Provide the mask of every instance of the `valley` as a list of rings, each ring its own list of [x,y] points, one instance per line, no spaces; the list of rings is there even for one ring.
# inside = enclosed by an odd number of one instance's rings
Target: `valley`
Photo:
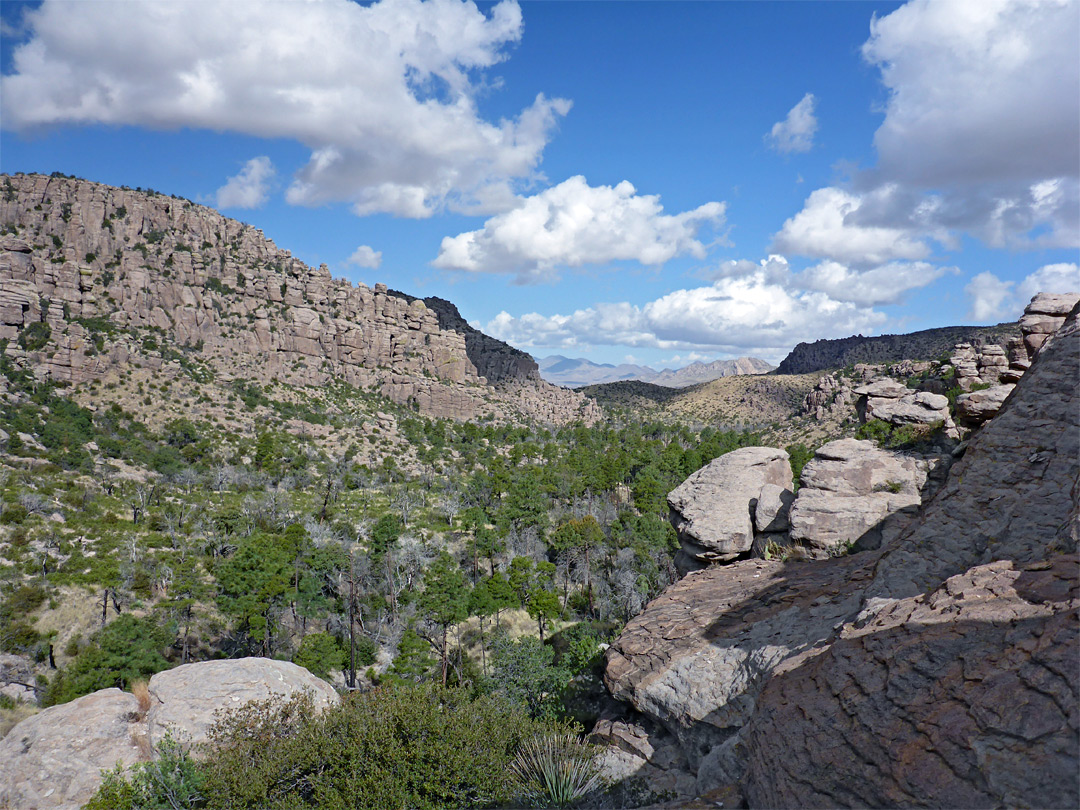
[[[606,788],[590,787],[591,807],[635,806],[721,794],[755,806],[843,803],[843,791],[800,793],[798,769],[762,742],[779,733],[794,751],[845,712],[872,739],[883,714],[868,698],[853,708],[828,694],[829,662],[859,644],[871,651],[843,674],[857,684],[883,655],[869,637],[868,616],[902,629],[966,592],[1024,599],[1020,576],[1037,580],[1025,614],[1033,622],[1064,622],[1075,585],[1067,559],[1076,543],[1076,295],[1038,295],[1019,323],[934,330],[934,334],[800,344],[783,363],[675,388],[635,379],[569,389],[547,382],[532,357],[467,325],[451,302],[351,283],[305,265],[257,230],[186,199],[53,175],[0,176],[0,732],[0,763],[20,777],[0,784],[0,805],[80,806],[102,786],[96,767],[146,764],[170,753],[167,726],[206,740],[210,720],[188,721],[184,705],[218,707],[238,698],[217,683],[236,677],[290,702],[314,683],[325,717],[358,725],[384,709],[425,724],[417,706],[441,701],[464,718],[451,732],[470,746],[469,728],[507,728],[506,757],[530,736],[568,729],[591,740],[588,756],[603,764]],[[61,796],[38,783],[34,746],[68,751]],[[958,768],[942,779],[959,803],[969,782],[982,798],[1015,800],[1019,776],[999,791]],[[120,723],[101,743],[76,750],[65,723],[94,723],[91,710]],[[872,804],[925,799],[916,789],[868,788],[856,798]],[[1058,713],[1041,708],[1049,740],[1072,757]],[[792,718],[786,700],[808,692],[822,715]],[[286,801],[269,780],[245,807]],[[249,755],[235,727],[220,762]],[[220,791],[242,791],[235,771],[212,772]],[[1073,687],[1064,678],[1047,687],[1060,703]],[[906,773],[870,779],[874,785],[908,784]],[[1020,494],[1003,499],[994,481],[1009,481]],[[115,798],[111,781],[95,799],[102,808]],[[509,802],[509,782],[484,788]],[[227,673],[200,683],[197,666]],[[1039,761],[1036,745],[1009,761]],[[311,719],[311,740],[330,732]],[[266,716],[245,718],[266,733]],[[989,645],[1012,644],[986,631]]]

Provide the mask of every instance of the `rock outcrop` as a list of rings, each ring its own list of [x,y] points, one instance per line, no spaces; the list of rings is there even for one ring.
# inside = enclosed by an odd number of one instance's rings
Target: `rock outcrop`
[[[784,450],[762,447],[746,447],[721,456],[693,474],[669,494],[670,519],[677,532],[683,553],[693,560],[703,563],[730,560],[750,550],[754,542],[754,511],[762,488],[771,484],[790,491],[792,476],[788,455]]]
[[[902,532],[874,552],[794,564],[751,559],[690,574],[663,593],[629,624],[609,651],[605,680],[612,693],[663,724],[679,739],[702,792],[720,784],[738,784],[751,806],[1076,806],[1080,801],[1080,674],[1077,670],[1080,511],[1080,306],[1041,348],[1001,412],[977,432],[941,489]],[[790,519],[797,523],[798,498]]]
[[[279,695],[287,698],[301,690],[311,690],[318,706],[327,706],[339,699],[331,686],[293,663],[257,658],[189,664],[154,675],[149,682],[150,706],[142,706],[131,693],[109,688],[45,710],[19,723],[0,742],[0,807],[25,808],[81,808],[101,783],[101,770],[143,761],[165,732],[171,730],[177,739],[193,745],[203,742],[216,712],[240,707],[249,701]]]
[[[926,391],[915,391],[889,378],[882,378],[870,384],[855,388],[853,393],[858,397],[856,408],[862,423],[874,418],[896,425],[912,424],[925,426],[951,425],[948,397]]]
[[[320,385],[337,378],[363,389],[375,388],[390,399],[430,415],[464,419],[499,411],[557,423],[598,418],[598,407],[580,394],[542,382],[531,357],[468,326],[451,303],[438,299],[421,300],[375,285],[374,289],[333,278],[325,265],[312,269],[264,237],[259,230],[182,199],[61,177],[6,176],[0,200],[0,225],[7,233],[0,242],[0,338],[9,340],[8,354],[46,377],[83,383],[136,356],[153,366],[193,355],[225,376],[267,381],[274,378],[300,385]]]
[[[857,544],[857,550],[874,549],[894,538],[908,524],[921,503],[933,470],[941,465],[941,459],[919,459],[880,449],[871,441],[843,439],[821,446],[802,471],[801,486],[790,513],[790,538],[815,552],[827,552]]]

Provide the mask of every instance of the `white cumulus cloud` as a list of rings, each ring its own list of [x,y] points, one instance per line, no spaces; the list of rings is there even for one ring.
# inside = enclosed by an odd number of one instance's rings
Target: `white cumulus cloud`
[[[614,186],[589,186],[584,177],[576,176],[532,196],[520,199],[517,206],[488,220],[481,229],[443,238],[434,267],[476,273],[513,273],[521,284],[556,279],[559,268],[631,260],[647,265],[660,265],[681,254],[704,258],[707,249],[697,237],[699,229],[707,223],[718,227],[724,220],[724,203],[709,202],[691,211],[673,215],[664,214],[657,195],[638,195],[633,185],[626,180]]]
[[[381,265],[382,259],[382,251],[376,251],[368,245],[359,245],[346,261],[346,264],[354,265],[365,268],[376,269]]]
[[[706,286],[676,290],[641,306],[620,302],[600,304],[563,315],[546,316],[534,313],[514,317],[504,311],[483,327],[486,332],[518,346],[575,349],[598,345],[659,348],[669,350],[758,355],[775,358],[800,341],[871,332],[885,322],[885,316],[873,309],[830,298],[825,292],[801,291],[783,282],[783,257],[772,257],[760,264],[744,263]]]
[[[851,189],[823,188],[810,195],[802,211],[787,221],[774,242],[776,249],[865,266],[895,259],[918,259],[927,257],[926,238],[954,246],[962,234],[971,234],[992,247],[1072,247],[1080,244],[1080,61],[1076,57],[1076,44],[1080,39],[1080,17],[1075,0],[980,0],[976,2],[912,0],[886,16],[874,19],[862,53],[867,63],[877,68],[888,94],[883,121],[874,137],[878,165],[854,176]]]
[[[216,191],[216,204],[218,208],[242,208],[249,209],[261,207],[269,199],[270,182],[277,173],[269,157],[261,156],[250,159],[238,174],[229,178],[225,184]]]
[[[1058,293],[1080,293],[1080,270],[1076,263],[1056,263],[1045,265],[1029,275],[1018,284],[1017,291],[1021,304],[1026,305],[1034,295],[1041,292]]]
[[[796,282],[801,288],[820,291],[839,301],[846,301],[865,306],[901,303],[907,292],[931,284],[955,268],[936,266],[926,262],[892,262],[866,270],[859,271],[835,261],[827,260],[805,270],[796,276]]]
[[[807,152],[812,148],[813,138],[818,128],[818,121],[814,114],[816,101],[814,94],[807,93],[788,113],[784,120],[775,123],[766,137],[772,148],[781,153],[800,153]]]
[[[774,248],[783,252],[829,259],[849,264],[864,265],[879,265],[894,259],[918,260],[927,257],[931,251],[926,243],[910,228],[860,224],[855,218],[864,202],[863,196],[833,187],[827,187],[813,191],[807,199],[802,210],[787,220],[773,239]]]
[[[295,177],[285,197],[293,204],[313,205],[346,200],[358,214],[382,212],[411,217],[425,217],[444,207],[492,214],[513,203],[513,184],[532,177],[557,120],[569,111],[570,101],[539,96],[515,117],[492,122],[481,118],[474,99],[479,89],[491,86],[482,73],[505,58],[505,49],[522,37],[521,10],[514,0],[505,0],[483,12],[473,4],[448,0],[390,0],[364,5],[346,0],[205,3],[132,0],[123,3],[46,1],[23,15],[31,39],[13,50],[11,72],[0,79],[0,115],[6,128],[22,131],[62,124],[114,124],[166,129],[192,127],[295,140],[311,149],[311,158]]]
[[[970,317],[977,321],[984,322],[1018,318],[1029,301],[1036,293],[1080,293],[1080,269],[1076,263],[1056,263],[1042,266],[1018,283],[1001,279],[989,271],[976,274],[964,288],[971,301]]]

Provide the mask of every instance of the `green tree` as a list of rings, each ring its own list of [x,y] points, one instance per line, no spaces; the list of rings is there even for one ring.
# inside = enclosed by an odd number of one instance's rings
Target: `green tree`
[[[257,533],[243,540],[234,555],[218,567],[216,573],[220,591],[218,601],[222,611],[238,620],[241,630],[259,645],[260,652],[269,658],[273,652],[273,636],[277,612],[284,604],[289,594],[293,576],[293,557],[276,536]]]
[[[448,632],[450,627],[458,624],[468,616],[469,592],[465,575],[446,551],[442,551],[426,572],[424,578],[424,588],[419,597],[420,611],[441,629],[440,648],[441,670],[442,685],[446,686],[449,660],[448,651]]]
[[[332,671],[344,669],[345,661],[345,653],[335,637],[327,633],[320,633],[307,634],[302,640],[293,662],[305,668],[314,675],[325,680],[329,680]]]
[[[398,653],[395,657],[388,672],[390,680],[408,683],[419,681],[427,676],[436,663],[430,654],[430,645],[416,633],[414,628],[410,626],[404,632],[398,646]]]
[[[555,718],[564,712],[562,697],[572,675],[569,670],[554,663],[554,649],[533,636],[525,636],[515,641],[503,639],[493,644],[492,661],[492,681],[496,686],[496,691],[515,703],[524,706],[533,718]]]
[[[172,629],[150,617],[138,618],[128,614],[123,614],[96,633],[68,667],[59,673],[47,690],[44,701],[45,705],[63,703],[85,694],[110,687],[129,688],[133,682],[144,679],[170,666],[163,653],[175,638]]]

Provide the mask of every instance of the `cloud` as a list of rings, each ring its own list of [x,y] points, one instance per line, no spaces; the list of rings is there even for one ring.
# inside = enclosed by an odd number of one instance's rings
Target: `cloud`
[[[216,191],[216,204],[218,208],[243,208],[248,209],[257,208],[265,204],[269,196],[269,183],[277,172],[268,156],[261,156],[250,159],[238,174],[229,178],[225,184]]]
[[[885,322],[884,314],[852,303],[833,300],[826,293],[793,289],[774,278],[781,257],[772,257],[749,272],[717,278],[711,285],[674,291],[640,307],[626,302],[600,304],[565,315],[545,316],[535,313],[515,317],[504,311],[484,326],[484,331],[517,346],[574,349],[595,345],[610,345],[739,354],[751,353],[775,358],[800,341],[870,332]]]
[[[835,300],[851,302],[863,306],[902,303],[906,292],[929,285],[955,268],[935,266],[926,262],[892,262],[864,271],[858,271],[837,262],[828,260],[803,271],[796,276],[797,284],[804,289],[822,291]]]
[[[861,50],[866,61],[880,69],[882,81],[889,91],[884,121],[875,136],[880,172],[889,179],[931,188],[946,184],[982,184],[988,180],[1017,182],[1024,188],[1037,181],[1076,175],[1080,160],[1080,62],[1076,57],[1076,44],[1080,36],[1080,16],[1071,0],[982,0],[978,3],[913,0],[886,16],[872,20],[870,37]]]
[[[724,219],[725,204],[711,201],[691,211],[673,215],[664,214],[657,195],[638,195],[633,185],[624,181],[615,186],[590,187],[583,176],[572,177],[533,196],[520,199],[518,207],[489,219],[481,229],[443,238],[434,267],[476,273],[513,273],[520,284],[555,280],[559,268],[631,260],[646,265],[660,265],[678,255],[688,254],[702,259],[707,248],[697,239],[698,230],[705,224],[720,225]]]
[[[1043,266],[1020,282],[1017,287],[1017,293],[1023,305],[1029,303],[1032,297],[1041,292],[1060,293],[1080,293],[1080,270],[1076,263],[1056,263]]]
[[[368,245],[360,245],[350,256],[345,263],[365,268],[376,269],[381,265],[382,257],[382,251],[376,251]]]
[[[812,192],[799,213],[785,221],[781,229],[773,238],[773,248],[782,252],[828,259],[855,265],[879,265],[894,259],[916,260],[926,258],[931,250],[912,228],[859,224],[854,218],[866,201],[864,197],[835,187],[825,187]]]
[[[785,119],[774,124],[766,138],[772,148],[781,153],[807,153],[812,147],[812,141],[818,127],[818,122],[814,114],[816,100],[813,94],[807,93],[788,113]]]
[[[984,322],[1018,318],[1026,305],[1037,292],[1055,293],[1080,292],[1080,269],[1076,263],[1057,263],[1042,266],[1019,282],[1006,281],[987,271],[974,276],[964,289],[972,302],[969,317],[977,321]]]
[[[965,287],[964,291],[972,301],[969,317],[981,322],[1001,320],[1014,308],[1015,301],[1011,291],[1014,283],[1010,281],[1003,281],[990,272],[977,273]]]
[[[117,124],[163,129],[200,128],[295,140],[311,149],[310,161],[297,174],[285,195],[290,204],[313,205],[345,201],[360,215],[382,212],[411,217],[426,217],[443,208],[494,213],[513,204],[513,184],[532,178],[553,129],[571,102],[540,95],[514,118],[491,122],[480,117],[474,96],[491,85],[483,72],[505,59],[505,49],[522,37],[521,10],[513,0],[505,0],[483,13],[473,4],[439,0],[385,0],[366,6],[346,0],[313,0],[303,3],[169,3],[129,0],[119,15],[116,4],[46,1],[23,16],[32,37],[12,51],[12,73],[0,79],[0,113],[5,127],[19,131],[64,124]]]
[[[774,238],[775,249],[865,266],[895,259],[920,259],[928,256],[927,238],[952,247],[967,233],[993,247],[1046,248],[1080,246],[1080,62],[1076,58],[1076,43],[1080,38],[1080,18],[1074,0],[982,0],[973,3],[912,0],[886,16],[874,19],[862,53],[867,63],[877,68],[888,94],[882,123],[875,135],[877,166],[855,174],[849,189],[818,189]]]

